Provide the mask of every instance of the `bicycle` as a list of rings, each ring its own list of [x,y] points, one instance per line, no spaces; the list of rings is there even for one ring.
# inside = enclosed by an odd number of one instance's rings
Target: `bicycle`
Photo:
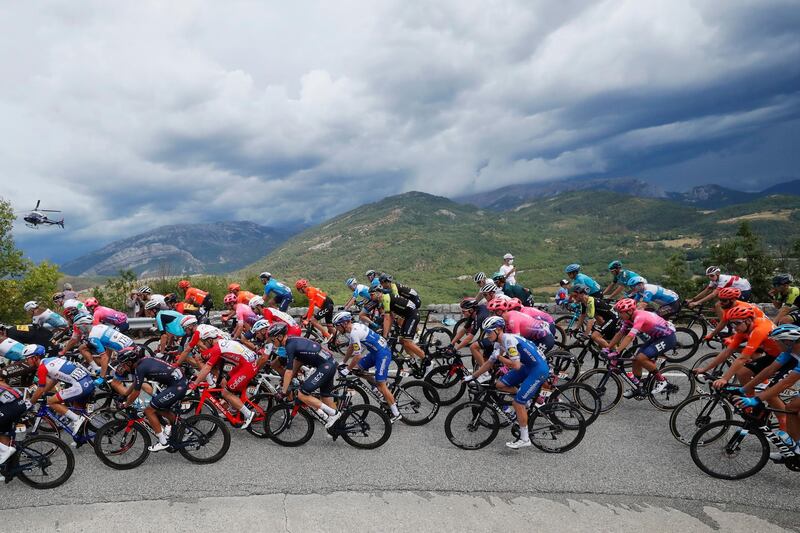
[[[239,427],[244,423],[245,417],[238,411],[232,411],[232,407],[222,397],[223,387],[211,387],[208,383],[204,382],[199,384],[197,388],[200,392],[199,398],[187,400],[183,399],[180,405],[182,414],[191,413],[198,415],[205,413],[220,418],[224,417],[232,426]],[[251,434],[260,438],[267,438],[262,430],[265,413],[273,405],[274,394],[257,394],[251,398],[246,389],[241,392],[240,399],[247,408],[256,413],[255,417],[246,430]]]
[[[681,306],[677,313],[675,313],[672,319],[674,323],[692,330],[699,329],[701,333],[698,338],[703,340],[708,335],[709,330],[715,330],[720,321],[715,313],[713,316],[706,316],[704,306],[695,307],[693,308],[688,306],[687,301],[681,301]],[[703,341],[711,349],[719,349],[723,346],[725,339],[731,335],[730,329],[729,331],[719,333],[712,339]]]
[[[124,417],[109,422],[100,428],[95,435],[94,446],[95,453],[104,464],[116,470],[128,470],[141,465],[151,453],[148,449],[152,442],[151,435],[155,436],[155,433],[141,412],[129,408],[123,411]],[[168,439],[169,447],[165,450],[169,453],[178,452],[190,462],[201,464],[215,463],[225,456],[230,446],[231,434],[220,418],[206,414],[199,414],[183,417],[179,409],[173,408],[176,418]]]
[[[332,392],[331,396],[337,402],[341,416],[332,427],[326,430],[334,441],[340,437],[351,446],[362,449],[376,449],[387,442],[392,432],[392,424],[383,410],[375,406],[367,404],[351,405],[351,397],[343,387],[339,393]],[[325,420],[296,397],[293,401],[276,404],[266,413],[264,422],[265,432],[271,440],[282,446],[295,447],[306,443],[313,435],[316,422],[325,425]],[[375,440],[368,440],[376,436]]]
[[[461,449],[470,450],[482,449],[493,441],[497,436],[501,427],[512,425],[512,436],[519,438],[518,426],[514,428],[515,418],[502,408],[510,403],[500,398],[510,394],[495,389],[490,385],[482,385],[471,381],[470,385],[471,399],[451,410],[445,420],[445,434],[450,442]],[[530,442],[537,448],[548,453],[563,453],[576,447],[583,439],[586,429],[586,423],[579,409],[568,403],[546,403],[540,406],[534,403],[528,409],[528,425]],[[463,435],[455,435],[463,430]]]
[[[791,471],[800,472],[800,456],[787,446],[775,432],[771,417],[775,413],[790,413],[789,411],[777,409],[764,405],[756,408],[742,408],[735,405],[728,397],[727,401],[731,403],[743,420],[721,420],[713,422],[700,429],[694,436],[690,444],[691,457],[696,466],[709,475],[718,479],[733,480],[745,479],[759,472],[770,459],[770,443],[776,447],[782,458],[781,462]],[[738,387],[727,386],[719,393],[728,396],[739,396]]]
[[[65,483],[71,476],[74,470],[75,460],[74,455],[70,447],[58,438],[47,435],[29,435],[22,440],[17,440],[15,432],[11,437],[12,441],[10,445],[16,448],[15,452],[4,464],[0,465],[0,474],[7,484],[17,476],[24,484],[36,489],[49,489],[57,487]]]

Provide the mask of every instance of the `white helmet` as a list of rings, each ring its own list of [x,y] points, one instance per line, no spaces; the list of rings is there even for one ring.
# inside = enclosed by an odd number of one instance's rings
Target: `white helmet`
[[[509,260],[514,259],[514,256],[512,254],[508,253],[503,256],[504,261],[505,260]]]
[[[197,332],[200,339],[206,340],[218,338],[221,336],[221,332],[217,327],[206,324],[202,324],[197,327],[196,333]]]
[[[492,316],[485,319],[482,325],[482,329],[485,331],[489,331],[498,328],[505,328],[505,321],[502,317],[498,316]]]
[[[264,271],[259,274],[259,278],[263,279],[267,279],[267,280],[271,279],[272,276],[270,272]]]
[[[147,310],[151,310],[159,307],[161,302],[154,299],[149,299],[145,304],[144,309]]]
[[[352,321],[352,314],[346,311],[342,311],[337,313],[332,319],[332,323],[336,326]]]
[[[196,316],[192,315],[185,315],[180,321],[180,325],[183,329],[187,327],[198,323]]]
[[[73,321],[73,325],[83,332],[91,328],[93,324],[93,319],[91,316],[83,315]]]
[[[481,293],[492,293],[497,292],[498,289],[496,285],[493,281],[489,280],[487,280],[480,290]]]
[[[249,300],[248,305],[253,309],[258,306],[263,306],[265,302],[264,301],[263,297],[259,296],[254,296]]]
[[[713,266],[709,266],[706,270],[706,274],[707,276],[720,274],[721,273],[721,269],[716,266],[711,265]]]
[[[262,330],[267,329],[270,325],[270,323],[265,319],[258,319],[251,327],[251,332],[255,333]]]
[[[38,307],[38,303],[35,301],[29,301],[24,304],[24,309],[26,312],[30,312]]]

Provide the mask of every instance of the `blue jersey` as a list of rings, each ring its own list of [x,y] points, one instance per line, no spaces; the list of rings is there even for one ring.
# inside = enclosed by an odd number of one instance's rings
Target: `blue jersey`
[[[663,306],[673,303],[679,300],[679,296],[675,292],[657,285],[649,284],[644,284],[644,291],[634,293],[630,296],[638,302],[643,302],[648,303],[652,302]]]
[[[613,283],[625,286],[627,287],[629,280],[640,275],[630,270],[622,269],[619,274],[614,275]]]
[[[152,357],[146,357],[139,362],[134,373],[133,385],[135,390],[140,390],[145,380],[157,382],[169,386],[182,381],[186,379],[181,369],[172,367],[169,363]]]
[[[794,361],[795,366],[792,370],[793,372],[800,373],[800,354],[795,354],[790,351],[781,353],[778,357],[774,360],[782,365],[786,365]]]
[[[582,273],[578,273],[573,281],[573,287],[577,285],[583,285],[589,288],[589,294],[593,294],[602,290],[599,284],[595,280],[588,276]]]
[[[378,277],[374,277],[370,283],[370,288],[379,287],[380,285],[380,281]]]
[[[502,335],[500,341],[494,344],[495,350],[490,358],[491,360],[495,361],[502,352],[508,359],[517,360],[524,366],[530,366],[547,365],[547,361],[540,353],[536,346],[521,336],[507,333]]]
[[[39,314],[32,317],[32,322],[37,325],[52,332],[55,329],[68,328],[69,324],[66,319],[57,313],[47,308],[46,310]]]
[[[94,325],[87,337],[88,344],[93,348],[96,353],[100,353],[108,349],[115,351],[119,351],[133,345],[133,340],[129,337],[120,332],[114,328],[103,324]]]
[[[159,311],[156,316],[156,324],[159,331],[165,332],[181,338],[187,334],[180,324],[181,320],[184,316],[184,315],[176,311],[170,310],[165,310],[163,311]]]
[[[264,287],[264,297],[266,301],[270,298],[270,294],[274,292],[276,299],[283,299],[287,297],[291,297],[292,293],[290,289],[285,285],[272,278]]]
[[[19,361],[24,358],[23,354],[25,345],[10,338],[5,338],[0,344],[0,356],[13,361]]]
[[[369,287],[362,284],[358,284],[356,288],[353,292],[353,298],[357,301],[366,301],[370,299],[369,291]]]

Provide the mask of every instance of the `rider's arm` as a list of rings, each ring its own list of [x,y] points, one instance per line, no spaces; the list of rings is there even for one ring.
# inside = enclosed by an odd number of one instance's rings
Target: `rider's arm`
[[[752,394],[756,386],[777,373],[783,363],[776,360],[754,377],[742,387],[748,395]]]
[[[288,394],[289,388],[292,380],[295,375],[302,365],[301,361],[299,359],[293,361],[292,369],[288,368],[284,372],[282,388],[284,394]]]
[[[390,312],[384,312],[383,321],[383,337],[387,339],[389,338],[389,334],[391,330],[392,320],[392,316]]]
[[[54,380],[48,377],[44,385],[40,383],[33,395],[30,399],[31,404],[36,403],[42,396],[48,392],[53,389],[57,382]]]
[[[620,342],[625,334],[625,333],[624,329],[620,329],[614,336],[610,342],[609,343],[608,348],[610,349],[614,349]]]
[[[716,297],[717,293],[718,293],[718,289],[714,288],[710,290],[710,291],[707,295],[699,299],[700,300],[696,299],[692,302],[695,304],[701,304],[715,297]]]
[[[123,402],[123,407],[128,407],[132,405],[139,396],[142,391],[132,386],[128,389],[129,391],[126,397],[124,404]]]
[[[690,303],[697,303],[697,301],[705,296],[711,291],[712,291],[714,287],[706,286],[702,291],[692,298],[687,301]]]
[[[792,371],[777,383],[771,387],[767,388],[755,396],[766,403],[775,398],[777,398],[780,393],[792,386],[800,380],[800,373]]]

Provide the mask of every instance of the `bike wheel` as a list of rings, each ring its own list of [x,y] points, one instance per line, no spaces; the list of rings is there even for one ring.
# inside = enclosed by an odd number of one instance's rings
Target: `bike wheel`
[[[567,335],[563,327],[556,322],[555,327],[556,331],[554,335],[557,344],[562,345],[567,344]]]
[[[575,340],[567,333],[576,321],[575,317],[572,315],[567,315],[557,318],[555,321],[555,326],[563,332],[563,336],[561,340],[562,344],[567,344]]]
[[[677,326],[693,329],[698,328],[700,331],[699,339],[706,336],[708,332],[708,327],[705,321],[700,319],[694,312],[681,312],[671,321]]]
[[[592,387],[585,383],[574,382],[555,386],[552,393],[548,398],[547,403],[560,403],[567,402],[581,409],[584,414],[585,423],[587,427],[593,423],[598,418],[601,413],[601,401],[599,395]]]
[[[402,416],[402,422],[408,425],[415,426],[419,426],[424,425],[433,420],[438,413],[440,404],[437,389],[428,383],[420,380],[404,382],[394,393],[396,404],[399,411]]]
[[[721,420],[726,421],[732,419],[732,409],[726,401],[707,394],[691,396],[679,404],[671,413],[669,423],[670,430],[675,439],[682,444],[689,445],[695,433],[699,430],[713,422]],[[707,434],[702,442],[697,443],[701,446],[718,438],[725,433],[721,432],[717,435]]]
[[[447,327],[435,327],[427,330],[421,340],[420,338],[420,344],[424,346],[424,351],[427,356],[432,357],[442,348],[450,344],[454,335]]]
[[[248,401],[248,407],[252,410],[256,412],[256,414],[251,424],[247,429],[248,432],[253,435],[260,438],[267,438],[267,435],[264,429],[264,421],[266,417],[266,412],[273,406],[274,402],[272,394],[262,393],[255,396]]]
[[[35,435],[17,444],[17,450],[11,463],[12,468],[23,468],[17,475],[25,484],[36,489],[48,489],[60,486],[70,478],[74,470],[75,458],[70,447],[58,438],[48,435]]]
[[[700,345],[699,336],[692,330],[687,328],[679,327],[675,331],[676,339],[676,345],[671,349],[664,352],[663,355],[668,362],[673,363],[679,363],[687,360],[693,356],[697,351]]]
[[[369,404],[369,395],[358,380],[349,380],[347,381],[341,382],[333,388],[331,395],[334,399],[335,405],[337,410],[341,410],[340,399],[344,394],[349,398],[348,405]]]
[[[575,380],[580,373],[581,366],[577,359],[567,350],[552,350],[547,354],[547,358],[550,363],[551,369],[554,375],[558,376],[559,382],[571,382]]]
[[[452,409],[445,420],[445,433],[449,441],[457,447],[467,450],[475,450],[483,448],[493,441],[498,435],[500,427],[499,417],[492,407],[484,403],[473,401],[468,401]]]
[[[727,359],[707,373],[712,377],[711,381],[720,378],[731,365],[731,361]],[[705,367],[715,358],[720,354],[718,353],[710,353],[697,359],[693,365],[692,370]],[[710,385],[709,380],[704,377],[693,372],[694,377],[696,382],[702,385]]]
[[[113,405],[113,396],[109,393],[101,393],[94,396],[86,405],[85,412],[89,422],[83,426],[81,430],[85,432],[87,428],[91,431],[96,433],[101,427],[115,419],[115,414],[118,412]]]
[[[759,430],[741,421],[735,420],[722,420],[711,423],[699,430],[694,436],[690,444],[690,449],[692,460],[703,472],[718,479],[733,480],[743,479],[753,475],[762,469],[769,459],[769,446],[766,436]],[[715,436],[711,441],[707,437],[708,433]]]
[[[392,425],[390,419],[383,410],[373,405],[362,404],[352,406],[348,408],[334,426],[334,431],[342,436],[343,440],[353,447],[364,449],[375,449],[386,443],[392,434]]]
[[[696,384],[692,372],[685,367],[678,365],[666,365],[659,370],[662,375],[667,379],[667,385],[665,389],[655,395],[652,391],[657,382],[654,377],[650,377],[646,385],[649,400],[653,406],[660,410],[671,410],[675,408],[682,402],[695,394]]]
[[[293,404],[275,404],[267,411],[264,422],[265,430],[268,437],[281,446],[290,447],[300,446],[310,440],[314,432],[314,422],[311,416],[303,409]]]
[[[463,395],[466,389],[466,385],[462,380],[462,375],[459,371],[448,364],[435,367],[425,376],[424,381],[435,387],[439,396],[439,406],[445,406],[450,405],[458,401]]]
[[[464,323],[465,325],[469,319],[465,317],[460,319],[459,319],[453,327],[452,331],[453,337],[457,334],[460,329],[464,327]]]
[[[564,403],[548,403],[536,409],[530,414],[528,425],[530,442],[540,450],[550,453],[563,453],[576,447],[584,437],[586,429],[586,424],[583,416],[578,408],[570,404]]]
[[[208,464],[217,462],[225,456],[229,449],[231,439],[230,432],[224,423],[220,418],[205,414],[191,416],[181,421],[179,429],[180,433],[177,446],[179,453],[191,462],[199,464]]]
[[[148,448],[151,444],[151,439],[146,429],[139,423],[126,420],[114,420],[101,427],[95,435],[94,444],[94,449],[97,456],[105,465],[117,470],[126,470],[134,468],[142,464],[147,458],[149,454]]]
[[[603,369],[592,369],[582,374],[578,377],[577,382],[586,384],[595,390],[601,402],[601,413],[606,413],[613,409],[621,401],[623,390],[623,383],[619,377],[607,370]]]

